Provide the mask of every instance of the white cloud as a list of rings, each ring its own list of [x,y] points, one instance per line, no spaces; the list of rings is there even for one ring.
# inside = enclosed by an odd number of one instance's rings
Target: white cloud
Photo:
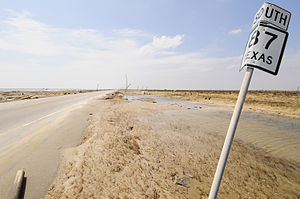
[[[158,37],[157,36],[153,37],[153,41],[149,44],[143,46],[141,49],[142,52],[151,53],[161,50],[166,49],[170,49],[175,48],[182,44],[183,43],[183,39],[184,35],[177,35],[173,37],[164,36]]]
[[[161,37],[154,37],[153,40],[152,44],[154,48],[161,49],[175,48],[180,45],[182,44],[184,35],[177,35],[174,37],[163,36]]]
[[[242,29],[238,28],[240,29],[236,29],[229,31],[231,32],[227,32],[229,33],[227,34],[234,35],[238,34],[242,32]]]

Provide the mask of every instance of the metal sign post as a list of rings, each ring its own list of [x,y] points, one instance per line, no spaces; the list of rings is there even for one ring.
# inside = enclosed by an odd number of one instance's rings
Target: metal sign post
[[[239,95],[231,120],[227,133],[222,150],[218,164],[217,168],[211,188],[209,196],[209,199],[215,199],[217,195],[221,181],[226,164],[227,159],[230,151],[231,146],[237,126],[242,108],[244,103],[245,99],[249,86],[253,72],[254,68],[248,67],[244,77]]]
[[[256,68],[272,74],[277,75],[283,54],[285,48],[288,35],[287,30],[291,15],[291,13],[273,4],[265,2],[255,16],[251,32],[247,43],[240,70],[245,66],[247,66],[247,70],[244,77],[239,94],[229,126],[222,150],[217,167],[214,178],[209,195],[209,199],[216,199],[226,164],[239,119],[252,76],[255,67]],[[267,24],[272,24],[273,26]]]

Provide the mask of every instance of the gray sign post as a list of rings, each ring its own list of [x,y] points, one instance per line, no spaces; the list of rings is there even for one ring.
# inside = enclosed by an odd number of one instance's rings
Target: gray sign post
[[[272,74],[277,75],[285,47],[288,35],[287,30],[291,15],[291,13],[273,4],[265,2],[255,16],[252,26],[252,30],[247,43],[240,70],[242,70],[244,66],[247,66],[247,70],[244,77],[239,94],[233,113],[227,133],[217,167],[209,195],[209,199],[216,199],[226,163],[230,150],[241,112],[244,103],[251,79],[255,67],[256,68]]]

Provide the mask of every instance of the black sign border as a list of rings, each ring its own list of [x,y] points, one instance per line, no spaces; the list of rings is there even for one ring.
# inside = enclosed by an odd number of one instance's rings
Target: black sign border
[[[259,23],[256,28],[252,30],[250,34],[249,38],[250,37],[252,32],[258,27],[261,26],[270,28],[281,32],[285,34],[285,37],[280,54],[276,68],[274,73],[272,70],[268,70],[257,65],[251,64],[245,64],[241,69],[247,66],[253,67],[259,69],[276,76],[278,73],[281,62],[286,45],[289,33],[285,31],[276,27],[268,25],[261,23]],[[246,49],[244,54],[245,55],[248,43],[247,41]],[[244,59],[244,55],[243,58],[242,60]]]

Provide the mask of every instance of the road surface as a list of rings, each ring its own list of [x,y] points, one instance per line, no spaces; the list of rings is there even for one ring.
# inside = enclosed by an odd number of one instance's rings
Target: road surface
[[[111,91],[96,92],[45,98],[31,100],[17,101],[6,103],[0,103],[0,193],[1,199],[8,197],[17,169],[25,169],[26,187],[25,198],[41,198],[54,178],[56,174],[59,164],[60,153],[66,148],[75,146],[83,135],[88,122],[89,115],[95,111],[98,99]]]

